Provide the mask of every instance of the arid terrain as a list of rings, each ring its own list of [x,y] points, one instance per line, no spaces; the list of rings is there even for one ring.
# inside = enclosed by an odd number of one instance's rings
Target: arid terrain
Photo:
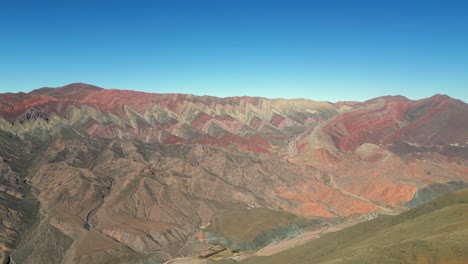
[[[461,246],[467,238],[466,191],[460,191],[423,206],[419,206],[438,197],[468,187],[468,103],[442,95],[414,101],[401,96],[385,96],[362,102],[321,102],[304,99],[271,99],[256,97],[236,97],[222,98],[181,94],[155,94],[103,88],[76,82],[60,88],[41,88],[28,93],[0,93],[0,263],[160,263],[177,258],[193,259],[213,245],[221,245],[230,251],[251,252],[264,248],[246,259],[247,263],[271,263],[271,255],[278,261],[345,263],[387,263],[379,256],[386,251],[389,258],[401,257],[410,263],[429,263],[432,258],[438,263],[463,263],[468,257]],[[292,247],[285,242],[281,249],[275,249],[272,242],[299,237]],[[360,222],[352,227],[325,235],[324,229],[336,230]],[[376,234],[353,235],[364,228]],[[337,242],[346,245],[337,250]]]
[[[329,233],[307,243],[286,250],[274,255],[260,256],[255,256],[240,262],[244,264],[281,263],[405,263],[468,263],[468,253],[466,249],[466,242],[468,238],[468,189],[464,189],[436,199],[419,207],[396,216],[383,217],[356,225],[333,233]],[[232,260],[225,260],[218,263],[236,263]]]

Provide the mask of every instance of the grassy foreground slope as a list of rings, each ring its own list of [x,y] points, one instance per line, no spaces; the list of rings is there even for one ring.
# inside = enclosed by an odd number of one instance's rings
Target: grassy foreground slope
[[[274,241],[282,240],[296,236],[306,230],[316,229],[323,225],[323,220],[317,219],[308,219],[302,218],[290,213],[263,208],[256,208],[248,209],[234,208],[236,209],[226,210],[216,215],[213,219],[212,224],[202,231],[206,237],[212,244],[219,244],[229,248],[243,250],[254,250],[262,247]]]
[[[254,257],[242,263],[350,263],[468,263],[468,189],[464,189],[436,199],[428,203],[399,215],[382,217],[377,219],[350,227],[334,233],[330,233],[320,238],[295,248],[267,257]]]

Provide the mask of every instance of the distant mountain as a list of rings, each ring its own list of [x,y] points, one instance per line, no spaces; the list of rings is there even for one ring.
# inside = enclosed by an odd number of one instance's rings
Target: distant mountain
[[[244,245],[255,245],[287,235],[289,231],[300,232],[310,220],[338,222],[375,212],[381,214],[397,214],[444,194],[465,187],[468,180],[468,104],[441,94],[416,102],[400,96],[386,96],[363,102],[320,102],[303,99],[271,99],[256,97],[236,97],[222,98],[181,94],[157,94],[101,88],[80,83],[57,88],[42,88],[28,93],[0,94],[0,215],[3,224],[0,230],[0,249],[5,260],[10,254],[16,263],[137,263],[141,261],[159,261],[192,254],[204,246],[196,241],[209,241],[214,236],[218,242],[232,245],[229,230],[238,230],[236,223],[222,224],[228,213],[255,209],[251,216],[258,223],[251,226],[253,233],[242,237]],[[263,217],[283,217],[283,224],[262,225]],[[284,231],[269,233],[268,228],[279,228]]]

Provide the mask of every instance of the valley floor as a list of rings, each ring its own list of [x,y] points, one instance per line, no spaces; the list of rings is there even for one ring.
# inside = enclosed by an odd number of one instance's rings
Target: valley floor
[[[323,227],[317,230],[306,231],[296,236],[279,241],[271,243],[257,250],[245,251],[237,253],[217,254],[207,259],[201,259],[197,256],[176,258],[165,262],[165,264],[197,264],[212,263],[212,261],[221,261],[224,259],[230,259],[236,261],[240,261],[259,256],[270,256],[301,245],[318,238],[324,234],[335,232],[362,222],[366,221],[365,218],[358,218],[339,223],[333,224],[329,223]]]

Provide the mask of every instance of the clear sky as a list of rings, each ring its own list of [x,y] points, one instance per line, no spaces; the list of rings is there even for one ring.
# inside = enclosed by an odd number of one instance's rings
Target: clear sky
[[[206,94],[218,96],[244,95],[293,98],[301,97],[319,100],[363,100],[382,95],[399,94],[415,99],[442,93],[468,102],[468,1],[355,0],[337,1],[212,0],[94,1],[83,0],[39,1],[11,1],[0,1],[0,92],[28,91],[45,86],[55,87],[74,82],[84,82],[107,88],[131,89],[150,92]]]

